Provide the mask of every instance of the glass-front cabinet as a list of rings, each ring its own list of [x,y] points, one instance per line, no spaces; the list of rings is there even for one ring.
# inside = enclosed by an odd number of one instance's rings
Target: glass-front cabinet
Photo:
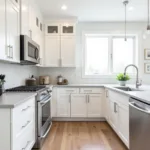
[[[75,35],[75,24],[65,23],[59,23],[61,24],[57,23],[59,24],[55,23],[57,24],[47,24],[45,30],[46,28],[46,35]]]
[[[61,35],[74,35],[75,33],[75,24],[71,24],[67,23],[69,24],[62,24],[61,27]]]
[[[45,30],[46,28],[46,35],[60,35],[60,25],[58,24],[47,24]]]

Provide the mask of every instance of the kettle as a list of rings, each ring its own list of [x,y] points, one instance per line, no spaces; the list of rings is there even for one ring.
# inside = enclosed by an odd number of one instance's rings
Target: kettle
[[[33,74],[30,78],[26,79],[26,85],[29,86],[36,86],[37,85],[37,81],[35,77],[34,76]]]

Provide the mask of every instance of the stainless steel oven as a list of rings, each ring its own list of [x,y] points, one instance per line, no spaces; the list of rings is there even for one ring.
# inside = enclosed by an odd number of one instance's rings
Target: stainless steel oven
[[[29,37],[25,35],[21,35],[20,38],[20,54],[21,64],[38,64],[39,62],[40,50],[40,46]]]
[[[52,98],[51,93],[52,93],[50,89],[48,89],[43,91],[39,93],[38,92],[37,99],[37,114],[36,119],[37,117],[36,124],[37,133],[36,138],[36,144],[34,145],[34,149],[41,149],[44,142],[51,128],[52,123],[51,114],[51,96]]]

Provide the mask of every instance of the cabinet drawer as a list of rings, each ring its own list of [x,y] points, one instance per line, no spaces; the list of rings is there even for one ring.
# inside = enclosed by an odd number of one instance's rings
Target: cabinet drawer
[[[35,100],[34,98],[30,100],[21,105],[13,110],[12,120],[13,124],[13,133],[15,137],[18,137],[22,132],[24,130],[35,120],[33,120],[35,117]]]
[[[79,93],[79,89],[77,88],[59,88],[58,91],[60,94],[74,94]]]
[[[93,93],[94,94],[103,93],[103,89],[99,88],[80,88],[80,93]]]
[[[30,126],[25,130],[27,131],[23,132],[23,134],[14,140],[14,150],[31,150],[35,142],[35,136],[34,123],[30,124]]]
[[[110,90],[108,95],[110,100],[111,100],[118,103],[125,105],[129,107],[128,104],[129,106],[129,97],[124,95],[125,94],[121,94],[117,92],[111,91]]]

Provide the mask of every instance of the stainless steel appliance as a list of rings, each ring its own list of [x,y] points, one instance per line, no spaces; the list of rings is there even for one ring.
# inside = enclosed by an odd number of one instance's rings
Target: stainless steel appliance
[[[150,144],[150,105],[142,102],[138,100],[131,98],[130,101],[129,105],[130,117],[130,150],[149,150]]]
[[[35,119],[36,124],[35,129],[36,127],[36,135],[35,133],[36,138],[36,142],[34,146],[34,149],[41,149],[42,146],[44,141],[46,138],[50,130],[52,124],[51,113],[51,103],[52,91],[52,87],[40,86],[21,86],[17,87],[5,90],[8,92],[35,92],[37,93],[36,100],[37,101],[36,106],[36,117],[35,115],[36,121]]]
[[[32,39],[25,35],[21,35],[20,38],[20,54],[21,64],[26,65],[33,64],[37,64],[39,63],[40,47],[37,43],[32,40]]]

